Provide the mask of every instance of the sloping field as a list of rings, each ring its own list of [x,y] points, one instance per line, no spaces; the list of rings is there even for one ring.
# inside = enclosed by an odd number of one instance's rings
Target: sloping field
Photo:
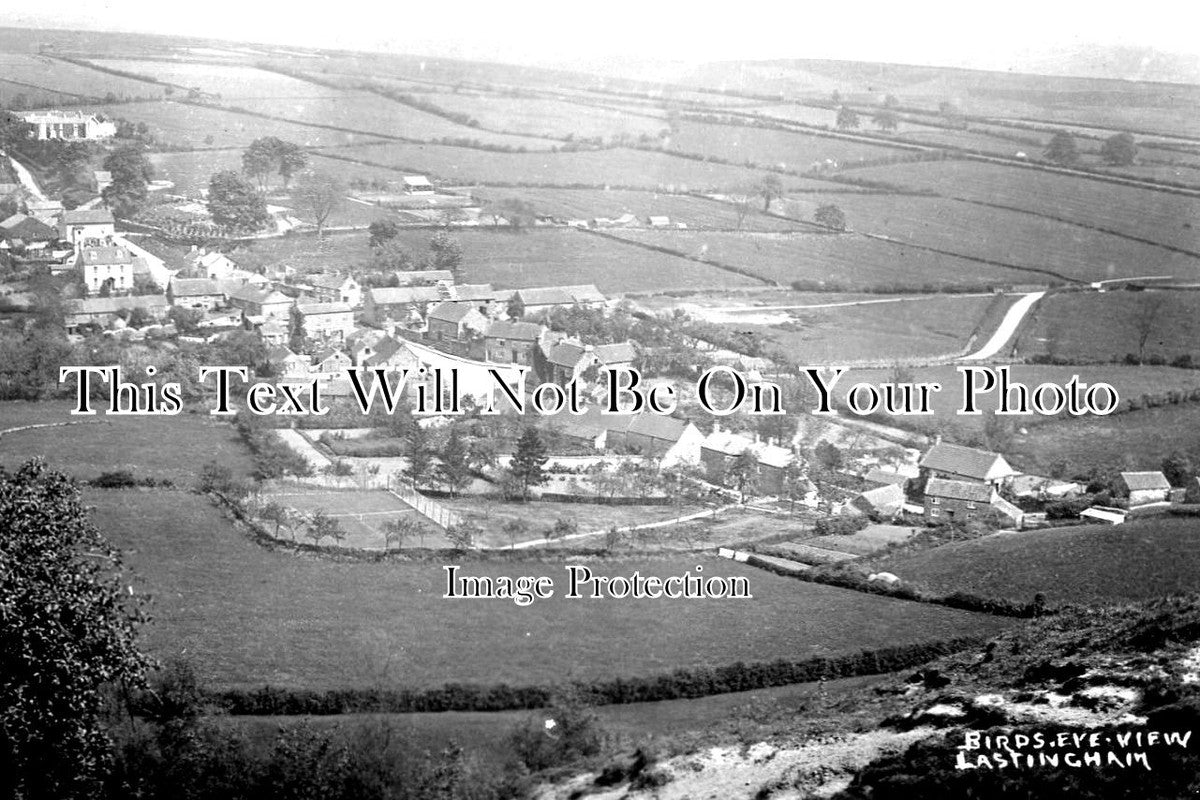
[[[117,98],[155,98],[163,95],[165,87],[148,82],[112,75],[66,62],[38,55],[6,53],[0,54],[0,77],[9,81],[30,84],[44,89],[87,98],[104,98],[110,93]]]
[[[809,221],[818,207],[831,202],[844,211],[851,230],[879,235],[960,255],[1032,269],[1022,282],[1043,283],[1054,280],[1054,275],[1085,282],[1157,274],[1200,281],[1200,258],[1109,234],[1019,212],[991,208],[940,197],[898,197],[890,195],[860,193],[843,195],[803,195],[785,200],[784,214]]]
[[[308,147],[324,147],[373,141],[376,137],[268,119],[218,108],[169,101],[81,107],[101,111],[112,118],[121,117],[136,123],[145,122],[158,139],[173,146],[195,148],[222,147],[243,147],[255,139],[266,136],[274,136]]]
[[[997,299],[992,296],[948,296],[900,298],[893,302],[879,302],[822,309],[807,309],[785,312],[794,316],[791,322],[770,326],[730,322],[736,330],[754,330],[805,364],[845,364],[860,361],[900,360],[926,356],[939,356],[961,352],[987,309]]]
[[[83,98],[78,95],[68,94],[56,91],[45,90],[31,85],[0,79],[0,105],[8,107],[44,107],[48,105],[61,106],[80,102]]]
[[[733,266],[772,281],[786,285],[796,281],[805,281],[829,290],[893,287],[925,287],[935,292],[947,286],[980,287],[1030,281],[1030,273],[982,264],[954,256],[943,255],[897,243],[882,241],[852,234],[794,233],[752,233],[616,230],[613,234],[627,240],[647,244],[716,263]]]
[[[807,169],[816,162],[832,160],[846,167],[858,161],[896,156],[899,151],[889,147],[821,136],[794,133],[751,127],[684,121],[678,122],[669,139],[669,148],[680,152],[717,157],[739,164],[749,162],[764,166],[778,166],[795,170]]]
[[[669,216],[671,224],[684,223],[690,228],[736,229],[739,224],[735,208],[729,204],[692,196],[616,190],[566,189],[522,189],[484,189],[471,191],[474,196],[485,201],[516,195],[530,203],[539,214],[547,214],[568,219],[615,218],[627,213],[635,214],[644,225],[649,215]],[[761,214],[757,204],[741,223],[744,230],[791,230],[805,226]]]
[[[1078,603],[1119,603],[1200,590],[1200,520],[1162,518],[1115,526],[1086,526],[1008,534],[1000,534],[877,562],[877,568],[897,574],[903,581],[923,585],[941,593],[960,591],[1028,603],[1040,591],[1051,604]]]
[[[18,426],[48,423],[73,423],[8,433],[0,437],[0,465],[11,468],[32,457],[43,456],[51,467],[65,471],[82,480],[92,479],[103,472],[129,470],[137,478],[169,479],[182,489],[192,488],[199,468],[208,461],[217,461],[230,467],[238,477],[251,475],[253,467],[247,447],[232,425],[205,414],[183,414],[173,417],[71,416],[67,403],[45,401],[34,403],[0,402],[0,430]]]
[[[533,229],[518,233],[484,228],[455,230],[451,233],[463,248],[463,283],[491,283],[498,288],[507,288],[594,283],[607,294],[753,286],[762,284],[750,278],[667,254],[645,250],[574,229]],[[333,236],[319,250],[313,237],[294,237],[256,242],[233,256],[238,262],[249,267],[282,262],[303,269],[338,264],[347,267],[369,263],[371,256],[365,232]],[[433,230],[403,230],[398,240],[419,257],[427,253]]]
[[[368,134],[380,134],[419,141],[460,140],[474,141],[493,146],[526,150],[548,150],[559,145],[557,141],[525,136],[516,136],[495,133],[462,125],[439,116],[366,92],[345,91],[339,94],[314,95],[305,97],[277,97],[253,99],[244,103],[230,102],[231,107],[243,106],[255,112],[303,123],[332,126]]]
[[[1194,458],[1200,458],[1200,403],[1192,402],[1178,405],[1170,405],[1106,417],[1050,422],[1030,428],[1028,434],[1016,436],[1008,453],[1013,463],[1025,469],[1045,474],[1057,465],[1066,465],[1070,474],[1086,474],[1090,468],[1158,469],[1163,458],[1177,451],[1188,453]]]
[[[1159,356],[1169,363],[1187,354],[1200,365],[1200,292],[1184,291],[1117,292],[1101,293],[1064,293],[1047,296],[1033,310],[1020,329],[1018,344],[1021,352],[1028,354],[1046,353],[1058,359],[1084,363],[1096,361],[1118,361],[1130,354],[1138,355],[1140,334],[1144,325],[1146,337],[1143,359]]]
[[[1098,227],[1200,253],[1200,199],[1163,192],[1044,172],[1038,170],[964,161],[899,164],[855,170],[855,176],[917,189],[929,189],[945,196],[1008,206]]]
[[[610,109],[546,98],[490,95],[475,93],[442,92],[434,94],[420,94],[420,98],[448,111],[467,114],[478,121],[482,128],[538,136],[587,138],[598,137],[606,139],[619,135],[638,137],[644,135],[657,137],[667,126],[664,112],[649,109],[626,113]]]
[[[677,192],[729,189],[761,182],[762,172],[752,169],[699,161],[657,152],[620,148],[591,151],[550,153],[504,153],[435,145],[388,144],[325,151],[329,155],[353,159],[364,164],[389,167],[398,171],[422,173],[447,181],[501,185],[527,184],[572,187],[659,189]],[[828,188],[828,183],[813,181],[809,184],[789,180],[789,186]]]
[[[995,618],[802,583],[708,556],[592,564],[598,574],[678,575],[702,563],[705,575],[743,575],[749,578],[753,600],[565,600],[566,574],[561,563],[465,564],[463,573],[475,575],[549,575],[558,586],[556,596],[521,609],[511,601],[443,599],[446,579],[440,562],[378,564],[334,562],[268,551],[251,543],[203,497],[179,493],[89,493],[99,526],[128,554],[128,563],[154,598],[147,645],[160,656],[187,650],[206,681],[223,686],[275,685],[316,688],[371,685],[425,687],[451,682],[533,684],[578,679],[655,674],[681,667],[825,655],[931,639],[997,631],[1002,623]]]
[[[223,103],[229,103],[242,101],[289,98],[302,99],[318,97],[339,96],[338,90],[250,66],[153,60],[93,59],[92,63],[115,70],[149,76],[158,80],[220,96]]]

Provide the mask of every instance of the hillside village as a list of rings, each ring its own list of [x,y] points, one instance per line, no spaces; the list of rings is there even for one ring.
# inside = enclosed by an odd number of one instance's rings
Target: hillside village
[[[151,595],[146,666],[129,683],[108,796],[163,798],[185,785],[197,800],[229,796],[436,797],[452,800],[579,797],[907,797],[983,779],[926,767],[971,731],[1095,730],[1196,719],[1195,521],[1200,512],[1200,237],[1200,131],[1165,96],[1142,85],[844,62],[712,65],[676,82],[415,58],[111,34],[90,44],[41,31],[31,45],[18,34],[0,99],[0,490],[65,492],[137,575],[119,584],[123,599]],[[1005,367],[1035,394],[1073,379],[1114,386],[1112,414],[1004,414],[991,394],[978,415],[956,414],[955,388],[963,366]],[[856,411],[846,386],[946,386],[926,415]],[[588,604],[533,587],[577,568],[598,576]],[[825,415],[805,368],[850,371]],[[66,366],[121,368],[90,386],[90,415]],[[609,408],[613,380],[622,398],[672,396],[673,410]],[[639,596],[638,580],[654,573],[703,592]],[[227,395],[202,366],[246,367]],[[1112,93],[1150,121],[1089,102]],[[1054,791],[1112,777],[1068,772]],[[715,590],[741,581],[754,588],[746,603]],[[454,596],[451,565],[480,593]],[[49,501],[3,504],[14,515]]]

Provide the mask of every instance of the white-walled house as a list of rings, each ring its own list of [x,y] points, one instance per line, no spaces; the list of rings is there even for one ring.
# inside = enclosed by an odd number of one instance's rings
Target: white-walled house
[[[102,208],[95,209],[77,209],[62,212],[59,218],[59,237],[69,242],[77,248],[90,240],[110,240],[115,234],[115,221],[110,210]]]

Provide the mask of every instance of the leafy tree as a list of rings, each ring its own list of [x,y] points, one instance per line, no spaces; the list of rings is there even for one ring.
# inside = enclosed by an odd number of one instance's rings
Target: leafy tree
[[[148,185],[154,174],[153,167],[141,146],[137,144],[128,144],[119,147],[107,156],[103,163],[103,168],[111,173],[112,182],[102,193],[103,198],[118,216],[130,217],[136,214],[145,204],[148,198]]]
[[[372,221],[368,227],[369,239],[368,243],[370,248],[375,249],[383,244],[396,238],[400,232],[400,228],[396,220],[386,219]]]
[[[281,527],[290,523],[292,515],[291,509],[275,501],[270,501],[261,508],[259,512],[259,517],[267,521],[275,523],[275,537],[278,538]]]
[[[895,112],[888,109],[884,109],[875,113],[873,117],[873,121],[880,130],[887,131],[894,131],[898,129],[899,117]]]
[[[222,171],[213,175],[210,182],[207,204],[210,215],[216,224],[239,230],[258,230],[265,226],[269,218],[264,197],[256,187],[236,172],[232,171]]]
[[[857,129],[860,125],[860,119],[858,113],[849,107],[844,105],[838,109],[836,120],[836,126],[840,129]]]
[[[515,197],[507,197],[485,203],[482,212],[492,218],[493,227],[498,227],[501,220],[505,220],[512,230],[516,231],[533,224],[536,219],[536,212],[533,206],[528,201]]]
[[[516,451],[510,463],[509,469],[520,485],[522,499],[528,499],[530,487],[539,485],[545,482],[546,476],[543,469],[547,460],[546,448],[536,428],[527,425],[517,443]]]
[[[529,527],[527,522],[520,518],[513,518],[508,520],[503,524],[502,529],[508,536],[510,541],[510,546],[515,545],[518,539],[522,538],[527,534]]]
[[[1078,161],[1079,156],[1074,137],[1065,131],[1058,131],[1052,137],[1045,152],[1045,157],[1052,162],[1060,164],[1072,164]]]
[[[132,289],[132,294],[137,295],[146,295],[163,294],[164,290],[157,284],[153,278],[148,275],[135,275],[133,280]]]
[[[553,525],[547,527],[544,536],[547,542],[554,540],[558,540],[576,533],[578,529],[577,523],[573,518],[567,517],[558,517]]]
[[[441,456],[437,471],[440,479],[454,496],[471,482],[472,478],[469,469],[468,450],[457,428],[453,428],[450,433],[440,455]]]
[[[107,542],[89,519],[78,488],[70,477],[48,469],[36,459],[11,472],[0,468],[0,600],[0,754],[0,796],[16,798],[95,798],[111,765],[111,748],[105,716],[110,687],[140,687],[150,662],[135,646],[138,629],[144,620],[139,598],[129,587],[120,552]]]
[[[385,542],[385,549],[390,547],[394,544],[397,550],[402,549],[404,541],[416,533],[416,529],[419,524],[411,516],[405,516],[395,519],[389,520],[382,526]]]
[[[281,140],[276,152],[277,170],[282,179],[285,190],[289,187],[292,177],[308,166],[308,154],[297,144]]]
[[[317,509],[308,519],[308,536],[317,546],[324,538],[330,538],[337,542],[345,539],[345,533],[339,521],[335,518],[330,516],[322,509]]]
[[[437,231],[430,241],[430,248],[431,252],[430,265],[431,269],[441,269],[448,270],[457,275],[462,264],[463,254],[462,248],[458,241],[444,231]]]
[[[372,249],[372,265],[374,269],[382,271],[410,271],[416,269],[417,263],[411,251],[399,241],[394,239],[385,239]]]
[[[732,462],[727,466],[724,477],[726,486],[737,491],[744,502],[748,493],[753,491],[757,482],[759,466],[757,457],[751,450],[747,449],[734,458]]]
[[[307,154],[299,145],[271,136],[255,139],[244,152],[242,157],[243,173],[255,179],[260,189],[265,191],[268,186],[270,174],[277,173],[282,177],[284,188],[288,186],[292,177],[307,166],[308,160]]]
[[[309,213],[317,226],[318,239],[323,236],[326,223],[330,217],[342,204],[346,191],[344,184],[335,176],[322,172],[312,172],[301,177],[292,193],[295,203]]]
[[[515,320],[519,320],[523,318],[525,313],[525,307],[524,303],[518,295],[514,293],[507,305],[506,312],[509,318]]]
[[[819,467],[824,470],[829,472],[833,472],[839,470],[843,466],[844,460],[841,450],[835,445],[825,440],[818,444],[814,450],[814,460]]]
[[[844,213],[838,206],[831,204],[826,204],[817,208],[814,214],[814,221],[823,226],[840,231],[845,231],[847,226],[846,218]]]
[[[325,466],[322,470],[324,474],[332,478],[339,484],[342,478],[351,477],[354,472],[353,466],[347,461],[343,459],[338,459]]]
[[[1132,165],[1135,161],[1137,153],[1137,146],[1132,134],[1123,131],[1107,138],[1101,148],[1100,155],[1108,165],[1123,166]]]
[[[1137,336],[1138,351],[1137,358],[1138,363],[1142,363],[1145,359],[1145,352],[1146,346],[1159,323],[1162,309],[1166,301],[1166,295],[1161,292],[1144,292],[1138,301],[1134,310],[1134,326]]]
[[[899,107],[900,102],[897,96],[892,94],[887,94],[884,99],[884,107],[890,109]]]
[[[196,309],[190,309],[179,306],[172,306],[168,312],[168,318],[180,334],[189,335],[195,334],[199,329],[199,323],[203,318],[203,313]]]
[[[446,536],[452,546],[456,550],[463,550],[472,549],[475,545],[478,537],[482,532],[481,528],[468,520],[464,520],[450,526],[446,530]]]
[[[1161,467],[1163,473],[1173,487],[1183,487],[1196,476],[1195,465],[1191,457],[1186,452],[1175,450],[1162,460]]]
[[[774,200],[782,197],[783,193],[782,181],[778,175],[772,173],[764,176],[758,186],[758,193],[762,198],[764,202],[764,211],[769,211],[771,203]]]

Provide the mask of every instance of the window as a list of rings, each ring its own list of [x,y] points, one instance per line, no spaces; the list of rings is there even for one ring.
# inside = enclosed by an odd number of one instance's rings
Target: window
[[[967,510],[975,510],[977,506],[973,503],[967,503],[966,506]]]
[[[940,499],[935,497],[930,497],[930,501],[932,505],[939,505],[940,503]]]
[[[935,517],[939,516],[939,510],[935,508],[930,510],[930,515],[931,517]]]

